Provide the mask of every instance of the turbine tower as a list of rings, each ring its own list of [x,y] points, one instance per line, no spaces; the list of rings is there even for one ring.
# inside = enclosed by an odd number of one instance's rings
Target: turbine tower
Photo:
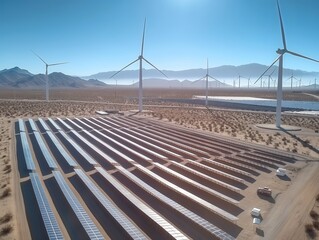
[[[143,69],[142,68],[142,64],[143,60],[154,68],[162,74],[167,78],[167,76],[160,70],[150,62],[146,59],[145,59],[143,55],[144,47],[145,25],[146,27],[146,19],[145,17],[144,24],[142,39],[141,52],[141,53],[139,57],[135,60],[130,63],[114,74],[109,78],[111,78],[113,77],[131,65],[138,61],[139,61],[139,107],[138,111],[141,112],[143,111],[143,93],[142,82],[143,78],[142,77],[142,73]]]
[[[283,65],[283,57],[285,53],[286,53],[302,58],[310,60],[315,62],[319,62],[319,61],[302,55],[298,53],[293,52],[287,49],[286,41],[285,36],[283,23],[279,4],[279,1],[277,0],[277,5],[280,23],[282,39],[284,49],[279,49],[275,52],[279,55],[274,61],[262,74],[255,82],[256,84],[265,73],[279,60],[278,79],[277,92],[277,96],[276,117],[276,127],[279,128],[281,124],[281,115],[282,99],[283,95],[282,91]]]
[[[46,80],[46,100],[48,103],[49,99],[49,86],[48,71],[48,67],[51,66],[60,65],[68,63],[68,62],[55,63],[49,64],[46,62],[38,55],[34,52],[33,53],[45,64],[46,68],[45,76]]]
[[[220,83],[222,83],[217,79],[215,78],[210,75],[209,74],[209,63],[207,58],[207,70],[206,75],[198,80],[196,81],[199,81],[203,79],[206,79],[205,96],[206,94],[205,102],[205,106],[208,106],[208,79],[210,78]],[[217,84],[216,85],[217,87]]]

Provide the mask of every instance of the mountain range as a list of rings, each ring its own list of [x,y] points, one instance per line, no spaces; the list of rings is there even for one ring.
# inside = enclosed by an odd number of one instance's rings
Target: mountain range
[[[257,79],[268,67],[268,66],[255,63],[243,65],[237,66],[227,65],[211,68],[209,70],[210,75],[218,79],[234,79],[239,77],[239,75],[246,78]],[[207,69],[198,68],[200,69],[190,69],[177,71],[167,70],[162,70],[170,79],[185,80],[195,80],[200,78],[206,75]],[[290,77],[293,74],[297,78],[313,78],[318,77],[319,73],[317,72],[309,72],[301,70],[297,70],[284,68],[283,75],[286,78]],[[113,78],[120,79],[138,79],[138,70],[124,70]],[[109,71],[107,72],[102,72],[88,76],[81,77],[84,79],[94,79],[105,80],[110,78],[117,71]],[[143,78],[159,78],[163,79],[163,75],[160,74],[157,70],[153,69],[145,70],[144,68],[143,73]],[[274,79],[278,74],[278,66],[274,66],[266,74],[267,77],[271,72]]]
[[[171,88],[203,88],[205,85],[203,78],[206,74],[207,69],[190,69],[177,71],[167,70],[162,70],[170,79],[165,79],[156,69],[143,69],[143,87],[150,88],[156,88],[160,87]],[[240,75],[244,79],[242,85],[247,87],[247,77],[252,80],[256,79],[267,69],[266,65],[253,63],[239,66],[224,65],[219,67],[209,68],[210,75],[220,80],[220,82],[210,79],[209,84],[210,87],[229,87],[230,85],[223,83],[225,79],[229,82],[236,81],[238,87],[238,79]],[[54,72],[48,75],[50,88],[75,88],[104,87],[111,86],[116,84],[108,84],[104,83],[105,80],[115,82],[109,78],[116,72],[114,71],[102,72],[88,76],[80,77],[66,75],[58,72]],[[15,67],[10,69],[5,69],[0,72],[0,87],[15,88],[44,88],[45,84],[45,74],[33,74],[26,70]],[[296,78],[307,79],[307,84],[303,83],[305,85],[310,85],[319,74],[318,72],[309,72],[301,70],[284,69],[283,74],[284,80],[287,84],[287,79],[293,75]],[[124,81],[132,87],[138,87],[138,81],[131,84],[127,83],[138,79],[138,70],[125,70],[118,74],[115,78],[122,86]],[[278,67],[274,65],[265,76],[266,78],[270,73],[275,80],[278,73]]]
[[[10,69],[5,69],[0,72],[0,87],[13,88],[44,88],[45,84],[45,74],[33,74],[26,70],[15,67]],[[84,80],[79,77],[70,76],[59,72],[54,72],[48,75],[50,88],[83,88],[92,87],[107,86],[105,83],[95,79]]]

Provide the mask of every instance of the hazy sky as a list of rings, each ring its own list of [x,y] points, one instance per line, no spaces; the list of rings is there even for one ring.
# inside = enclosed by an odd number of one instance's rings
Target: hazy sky
[[[147,17],[144,57],[161,69],[176,70],[192,68],[205,68],[207,56],[211,67],[226,65],[240,65],[254,62],[269,65],[276,57],[276,49],[282,46],[276,0],[0,0],[0,69],[9,68],[16,66],[27,69],[33,73],[44,73],[44,65],[32,54],[31,49],[37,53],[49,63],[66,61],[70,64],[53,67],[48,71],[59,71],[72,75],[88,75],[105,71],[118,70],[138,57],[140,53],[144,17]],[[319,0],[281,0],[280,4],[285,28],[288,49],[310,57],[319,59]],[[319,71],[319,64],[286,55],[283,66],[310,71]],[[134,65],[131,69],[137,69],[139,65]],[[147,64],[144,68],[151,68]]]

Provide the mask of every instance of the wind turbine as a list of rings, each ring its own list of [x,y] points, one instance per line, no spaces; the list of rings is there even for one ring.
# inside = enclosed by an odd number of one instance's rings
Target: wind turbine
[[[46,75],[45,79],[46,77],[46,101],[49,101],[49,85],[48,81],[49,83],[48,74],[48,67],[51,66],[60,65],[68,63],[68,62],[55,63],[49,64],[42,59],[39,55],[34,52],[33,53],[45,64],[46,68],[45,77]]]
[[[290,78],[291,84],[291,90],[293,87],[293,80],[295,79],[297,82],[298,80],[295,76],[294,78],[293,72],[292,70],[292,74],[291,77],[290,77],[286,80],[289,80]]]
[[[281,31],[283,45],[284,49],[279,49],[275,52],[279,55],[274,61],[262,74],[255,82],[256,84],[264,74],[279,60],[278,79],[277,92],[277,96],[276,117],[276,127],[280,127],[281,123],[281,117],[282,97],[283,97],[282,88],[283,67],[283,57],[285,53],[286,53],[302,58],[317,62],[319,62],[319,61],[302,55],[291,51],[287,49],[286,41],[285,36],[283,23],[279,4],[279,1],[277,0],[277,6],[279,15]]]
[[[142,68],[142,64],[143,60],[147,63],[153,67],[162,74],[166,77],[167,77],[165,74],[150,62],[146,59],[145,59],[143,55],[144,47],[145,25],[146,27],[146,19],[145,17],[144,24],[142,39],[141,52],[141,53],[139,57],[135,60],[130,63],[114,74],[109,78],[111,78],[113,77],[131,65],[138,61],[139,61],[139,108],[139,112],[142,112],[143,108],[143,93],[142,82],[143,78],[142,77],[142,73],[143,69]]]
[[[207,70],[206,75],[198,80],[199,81],[205,78],[206,78],[206,90],[205,95],[206,93],[205,103],[206,107],[208,104],[208,80],[209,78],[213,79],[218,82],[221,83],[218,79],[215,78],[210,75],[209,74],[209,67],[208,58],[207,60]],[[217,87],[217,84],[216,85]]]
[[[274,69],[271,74],[267,75],[268,77],[268,89],[270,89],[270,80],[274,80],[272,78],[272,74],[274,73],[275,69]]]

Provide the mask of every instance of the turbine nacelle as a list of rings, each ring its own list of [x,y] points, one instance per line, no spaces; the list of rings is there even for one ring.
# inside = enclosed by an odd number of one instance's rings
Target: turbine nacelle
[[[280,49],[278,48],[276,52],[277,54],[282,55],[288,51],[285,49]]]

